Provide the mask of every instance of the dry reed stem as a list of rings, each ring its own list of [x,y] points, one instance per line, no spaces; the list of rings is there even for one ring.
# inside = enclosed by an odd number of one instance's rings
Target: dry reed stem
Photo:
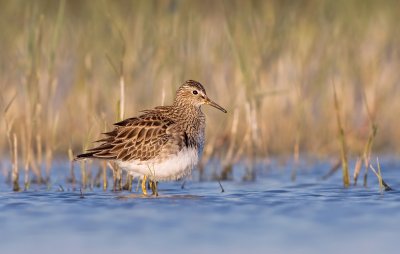
[[[87,161],[86,168],[86,176],[87,180],[85,181],[87,181],[86,188],[89,187],[89,189],[93,189],[93,160],[87,160],[86,163]]]
[[[120,84],[120,101],[119,116],[119,120],[123,120],[124,119],[124,115],[125,107],[124,108],[125,102],[125,81],[123,75],[123,66],[121,63],[121,69]]]
[[[9,147],[10,151],[10,154],[13,155],[13,144],[11,132],[13,126],[14,120],[8,121],[7,117],[4,117],[5,122],[6,126],[6,134]]]
[[[254,164],[256,145],[256,141],[257,137],[255,132],[257,131],[257,125],[255,117],[255,111],[254,104],[252,107],[252,103],[246,103],[245,105],[247,120],[249,128],[250,139],[246,146],[247,150],[247,157],[246,164],[247,164],[243,178],[244,181],[251,181],[255,180],[254,168]]]
[[[355,165],[353,177],[354,183],[354,185],[357,185],[357,182],[358,176],[361,170],[362,166],[362,160],[361,158],[357,158],[356,164]]]
[[[83,160],[80,162],[81,174],[81,188],[85,189],[87,185],[87,179],[86,166],[86,162],[87,161]]]
[[[335,84],[333,82],[334,103],[338,128],[340,145],[341,153],[342,167],[343,181],[344,187],[348,188],[350,184],[349,171],[348,167],[347,150],[346,139],[343,127],[341,121],[339,105],[336,90]]]
[[[36,158],[35,156],[31,156],[30,161],[30,168],[35,175],[36,177],[35,181],[39,184],[43,183],[43,181],[40,167],[38,166],[36,161],[35,158]],[[31,151],[31,154],[34,154],[32,149],[34,148],[30,147]]]
[[[371,128],[367,143],[366,143],[363,154],[364,164],[365,168],[364,179],[364,185],[366,188],[367,184],[368,170],[370,163],[370,159],[373,142],[375,138],[377,131],[377,126],[373,123],[371,123]]]
[[[42,139],[40,133],[37,133],[36,136],[36,156],[37,162],[40,166],[42,163]]]
[[[379,183],[379,187],[381,192],[383,192],[384,189],[383,182],[381,169],[378,157],[377,159],[378,171],[379,178],[378,176]]]
[[[368,139],[364,147],[363,154],[364,165],[365,169],[364,178],[364,182],[363,184],[365,188],[367,185],[368,170],[369,168],[371,152],[373,143],[377,133],[378,127],[376,123],[375,122],[374,117],[370,109],[364,87],[362,89],[362,95],[363,103],[365,107],[367,113],[370,130],[369,134]],[[358,173],[355,177],[355,182],[358,175]]]
[[[91,189],[93,189],[95,187],[99,188],[101,185],[102,179],[101,181],[102,175],[102,169],[100,165],[97,169],[97,172],[95,176],[91,178]]]
[[[379,160],[377,157],[378,173],[375,168],[370,164],[370,168],[377,177],[379,182],[380,190],[381,192],[385,191],[389,191],[393,190],[383,179],[381,171],[380,162],[379,164]]]
[[[17,136],[14,132],[13,135],[13,158],[12,171],[12,175],[13,191],[18,191],[20,190],[19,183],[19,176],[18,157],[18,143]]]
[[[299,159],[300,141],[300,133],[299,128],[296,132],[295,144],[294,145],[293,152],[293,156],[294,164],[291,173],[291,181],[296,181],[297,174],[297,170],[299,165]]]
[[[341,159],[337,159],[339,160],[334,164],[333,165],[328,172],[329,173],[327,173],[323,176],[322,177],[322,178],[320,179],[325,180],[332,176],[336,171],[340,169],[341,165]]]
[[[24,164],[24,189],[27,190],[28,190],[30,185],[29,178],[29,168],[31,157],[31,151],[30,147],[25,148],[28,149],[27,156],[25,159]]]
[[[107,174],[107,165],[105,161],[102,161],[101,164],[102,172],[103,180],[103,184],[102,184],[104,192],[106,190],[108,185]]]
[[[70,177],[69,181],[72,185],[74,189],[76,183],[76,179],[74,169],[74,158],[73,154],[72,149],[73,148],[69,147],[68,152],[68,156],[70,163]]]
[[[45,153],[46,165],[45,169],[46,175],[46,181],[49,181],[50,179],[52,163],[53,159],[53,155],[55,147],[55,140],[58,124],[59,114],[57,113],[54,118],[50,119],[52,120],[50,127],[50,131],[49,135],[46,140],[45,149]]]
[[[120,191],[122,188],[122,181],[121,170],[117,170],[118,165],[116,163],[108,161],[107,164],[111,169],[113,173],[113,191]]]
[[[300,158],[300,145],[302,133],[302,129],[304,118],[305,113],[304,104],[304,97],[302,94],[301,84],[300,82],[296,82],[294,87],[295,91],[295,103],[297,107],[295,112],[296,124],[297,125],[295,139],[293,150],[293,157],[294,163],[293,168],[291,174],[291,181],[295,182],[297,174],[297,170],[299,166]],[[279,93],[279,91],[276,92]]]
[[[29,184],[30,186],[29,179],[29,167],[31,163],[33,157],[32,154],[32,127],[30,122],[26,123],[26,127],[22,129],[21,142],[21,147],[24,163],[23,161],[24,167],[24,189],[27,190],[29,189]]]
[[[16,134],[11,135],[11,133],[13,126],[14,122],[14,118],[12,118],[10,122],[7,117],[7,113],[13,103],[15,99],[17,94],[15,94],[10,101],[6,105],[3,111],[3,118],[5,123],[7,140],[12,158],[11,181],[12,179],[13,189],[15,191],[19,191],[19,185],[18,181],[19,176],[18,167],[18,155],[17,138]]]
[[[365,169],[364,178],[364,186],[367,186],[367,182],[368,170],[370,162],[371,152],[373,143],[376,136],[377,132],[378,129],[376,124],[372,123],[371,124],[371,128],[368,140],[363,153]]]

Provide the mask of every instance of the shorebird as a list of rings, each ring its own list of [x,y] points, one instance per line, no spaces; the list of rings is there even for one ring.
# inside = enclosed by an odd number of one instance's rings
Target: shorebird
[[[204,88],[198,81],[188,80],[181,85],[177,91],[173,104],[169,106],[159,106],[149,110],[144,110],[141,115],[115,123],[112,131],[104,133],[105,137],[94,142],[100,142],[101,144],[77,156],[76,159],[94,158],[114,161],[119,167],[141,180],[142,193],[147,196],[146,183],[148,179],[154,195],[158,195],[157,186],[159,181],[178,180],[189,175],[198,162],[203,152],[205,137],[205,116],[201,109],[202,105],[207,104],[227,113],[227,111],[208,97]]]

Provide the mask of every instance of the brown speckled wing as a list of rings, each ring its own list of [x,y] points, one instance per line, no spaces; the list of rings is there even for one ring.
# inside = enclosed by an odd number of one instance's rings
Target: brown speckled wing
[[[174,121],[161,115],[147,113],[139,117],[127,119],[115,124],[116,128],[112,131],[104,134],[106,137],[97,141],[103,143],[95,148],[88,150],[87,157],[101,158],[106,159],[115,159],[125,161],[147,161],[151,160],[155,162],[163,160],[167,156],[178,153],[185,144],[185,133],[179,130]]]

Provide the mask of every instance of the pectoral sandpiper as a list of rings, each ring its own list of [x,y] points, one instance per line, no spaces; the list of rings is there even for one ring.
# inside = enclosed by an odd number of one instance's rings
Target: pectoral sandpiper
[[[188,80],[177,89],[175,100],[171,106],[159,106],[149,110],[144,110],[141,115],[124,120],[115,124],[115,128],[111,132],[103,133],[106,137],[97,141],[100,145],[89,150],[85,153],[78,155],[76,159],[92,158],[110,160],[116,162],[120,167],[141,180],[142,193],[146,195],[146,181],[149,180],[152,185],[153,194],[157,194],[157,185],[158,181],[178,180],[190,174],[194,166],[196,166],[202,154],[205,140],[205,116],[201,110],[202,104],[208,104],[226,113],[228,112],[216,103],[209,99],[204,88],[199,82]]]

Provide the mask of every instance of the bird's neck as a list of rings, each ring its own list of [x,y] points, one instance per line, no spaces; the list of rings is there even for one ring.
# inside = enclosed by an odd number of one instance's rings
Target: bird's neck
[[[201,110],[200,106],[196,106],[191,104],[175,104],[174,102],[173,108],[174,106],[173,114],[174,114],[173,118],[177,121],[181,122],[181,123],[185,130],[188,134],[194,132],[196,132],[204,128],[205,117],[202,111]]]
[[[173,104],[175,114],[179,117],[185,116],[190,117],[198,117],[202,115],[203,114],[201,110],[200,106],[194,105],[189,103],[185,103],[184,101],[175,100]]]

